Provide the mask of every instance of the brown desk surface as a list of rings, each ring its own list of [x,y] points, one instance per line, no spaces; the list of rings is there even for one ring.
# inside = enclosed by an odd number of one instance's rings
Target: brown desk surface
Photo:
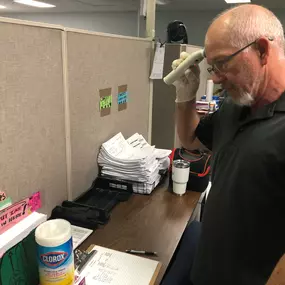
[[[165,186],[157,188],[151,195],[143,195],[135,194],[126,202],[121,203],[112,211],[109,223],[105,226],[95,231],[83,244],[80,248],[87,249],[90,244],[94,244],[121,251],[128,249],[145,250],[157,252],[159,256],[152,258],[161,262],[162,266],[157,279],[157,284],[160,282],[174,253],[179,241],[188,222],[194,210],[201,195],[200,193],[189,191],[182,197],[170,193]]]
[[[270,278],[266,284],[267,285],[285,285],[285,253],[278,263],[275,268],[273,272],[272,273]]]

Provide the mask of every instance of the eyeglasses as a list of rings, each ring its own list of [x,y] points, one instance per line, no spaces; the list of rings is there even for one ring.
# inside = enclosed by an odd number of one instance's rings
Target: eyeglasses
[[[258,39],[257,39],[234,53],[233,54],[226,57],[222,60],[216,61],[212,66],[207,69],[208,71],[211,75],[216,74],[222,74],[224,73],[223,70],[225,66],[226,62],[227,63],[237,55],[252,45],[257,43]],[[268,38],[269,41],[273,41],[274,39],[271,37]]]

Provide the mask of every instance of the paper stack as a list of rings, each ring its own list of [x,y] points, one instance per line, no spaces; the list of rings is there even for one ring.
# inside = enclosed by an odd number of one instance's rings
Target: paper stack
[[[160,170],[164,170],[168,168],[170,163],[169,156],[171,152],[170,150],[164,149],[159,149],[155,148],[154,153],[160,165],[159,168]],[[137,133],[136,133],[129,138],[127,140],[128,143],[135,148],[141,148],[150,147],[150,146],[144,138],[143,136]]]
[[[104,176],[108,176],[117,179],[121,179],[131,181],[133,182],[133,189],[135,193],[150,194],[160,181],[161,176],[159,172],[162,168],[167,169],[169,165],[168,155],[172,152],[168,150],[157,150],[154,146],[150,146],[142,136],[137,133],[126,140],[121,133],[119,133],[103,144],[100,150],[98,158],[98,162],[102,169],[101,174]]]

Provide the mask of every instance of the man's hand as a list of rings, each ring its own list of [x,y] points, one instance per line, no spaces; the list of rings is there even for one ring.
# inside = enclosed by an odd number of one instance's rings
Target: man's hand
[[[180,79],[174,82],[173,84],[176,88],[176,98],[175,102],[178,103],[186,102],[191,101],[196,98],[196,94],[198,90],[200,82],[200,70],[199,66],[191,66]],[[180,59],[173,61],[172,66],[173,70],[177,68],[183,61],[183,60],[189,56],[189,54],[183,51],[180,55]]]

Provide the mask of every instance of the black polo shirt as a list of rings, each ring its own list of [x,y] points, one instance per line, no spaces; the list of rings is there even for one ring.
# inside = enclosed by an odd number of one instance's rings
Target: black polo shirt
[[[212,181],[212,187],[206,205],[203,220],[201,237],[191,277],[194,285],[264,285],[268,279],[278,261],[285,252],[285,92],[277,101],[258,109],[253,114],[248,107],[240,107],[232,103],[230,99],[226,99],[220,110],[202,120],[196,129],[196,134],[200,141],[213,150]]]

